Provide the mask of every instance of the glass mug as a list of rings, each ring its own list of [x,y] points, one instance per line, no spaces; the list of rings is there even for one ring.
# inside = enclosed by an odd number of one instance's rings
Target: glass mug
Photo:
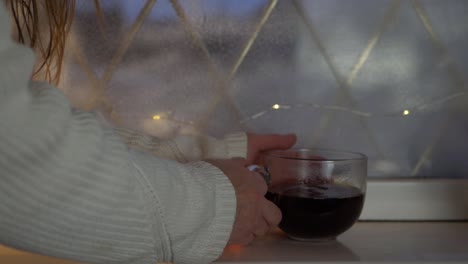
[[[367,167],[367,157],[359,153],[319,149],[303,149],[276,150],[268,151],[261,154],[263,167],[256,165],[249,166],[250,170],[260,173],[265,179],[269,187],[266,197],[280,208],[283,217],[279,226],[291,239],[305,241],[324,241],[333,240],[352,226],[360,216],[364,203],[366,189]]]

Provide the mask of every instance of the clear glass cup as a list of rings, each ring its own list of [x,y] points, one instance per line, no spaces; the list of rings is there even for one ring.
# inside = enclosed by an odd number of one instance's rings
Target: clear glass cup
[[[292,239],[306,241],[326,241],[333,240],[352,226],[358,219],[362,210],[365,198],[367,171],[367,157],[359,153],[320,149],[303,149],[276,150],[265,152],[261,155],[263,167],[255,167],[254,170],[262,174],[270,185],[266,197],[273,202],[281,209],[283,217],[279,227]]]

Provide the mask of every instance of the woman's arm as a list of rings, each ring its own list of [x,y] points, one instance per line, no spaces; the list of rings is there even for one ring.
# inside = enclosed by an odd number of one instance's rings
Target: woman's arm
[[[67,99],[56,89],[46,84],[31,84],[30,78],[34,60],[33,52],[28,48],[14,44],[10,39],[8,17],[3,4],[0,4],[0,243],[17,248],[52,256],[77,260],[89,263],[154,263],[158,261],[174,261],[178,263],[204,263],[212,261],[220,255],[229,237],[235,217],[236,203],[234,191],[231,184],[221,171],[205,162],[183,164],[158,158],[135,150],[130,150],[113,131],[102,126],[92,114],[71,110]]]

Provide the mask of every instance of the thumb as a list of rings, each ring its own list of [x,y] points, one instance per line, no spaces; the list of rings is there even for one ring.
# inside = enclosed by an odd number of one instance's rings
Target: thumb
[[[286,149],[291,147],[295,144],[297,139],[295,134],[282,135],[274,134],[266,135],[262,135],[250,134],[249,137],[249,142],[250,140],[254,146],[260,151],[272,149]]]
[[[257,154],[262,151],[274,149],[287,149],[292,147],[296,143],[297,139],[296,135],[294,134],[283,135],[273,134],[266,135],[248,134],[248,149],[247,162],[253,162]]]

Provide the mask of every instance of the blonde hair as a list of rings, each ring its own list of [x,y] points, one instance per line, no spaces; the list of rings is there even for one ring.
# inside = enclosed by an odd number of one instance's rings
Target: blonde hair
[[[20,43],[27,45],[34,49],[40,55],[39,62],[32,76],[44,75],[45,80],[54,84],[58,84],[60,77],[64,55],[67,36],[71,26],[74,12],[75,0],[7,0],[5,4],[10,8],[13,21],[14,29],[13,37]]]

